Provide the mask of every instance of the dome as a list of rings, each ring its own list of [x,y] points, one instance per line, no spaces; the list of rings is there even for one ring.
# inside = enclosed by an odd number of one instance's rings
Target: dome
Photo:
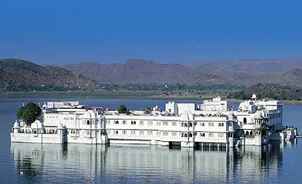
[[[20,125],[18,121],[16,120],[14,123],[13,129],[14,128],[20,128]]]
[[[251,98],[254,100],[258,99],[257,98],[256,94],[253,94]]]
[[[41,129],[42,128],[42,124],[41,121],[37,120],[36,120],[31,124],[31,128]]]

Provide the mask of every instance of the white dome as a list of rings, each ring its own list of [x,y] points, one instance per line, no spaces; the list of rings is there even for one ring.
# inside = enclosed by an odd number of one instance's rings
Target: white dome
[[[251,98],[254,99],[258,98],[257,97],[256,94],[253,94]]]
[[[14,123],[13,129],[14,128],[20,128],[20,125],[18,121],[16,120]]]
[[[42,128],[42,124],[41,121],[37,120],[36,120],[31,124],[31,128],[41,129]]]

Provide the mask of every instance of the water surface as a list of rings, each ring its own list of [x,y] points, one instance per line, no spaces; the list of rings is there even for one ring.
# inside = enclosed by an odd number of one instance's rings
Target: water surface
[[[50,99],[36,99],[16,99],[0,100],[0,163],[1,183],[112,183],[226,183],[301,183],[302,176],[300,166],[302,163],[302,148],[300,142],[284,144],[274,144],[262,148],[258,147],[247,147],[244,149],[237,149],[226,151],[204,151],[170,150],[164,147],[154,146],[112,146],[108,147],[102,146],[84,145],[70,144],[66,146],[51,144],[34,144],[10,143],[9,132],[11,125],[15,118],[15,110],[24,102],[32,101],[37,102],[42,102]],[[163,108],[165,101],[161,100],[104,99],[85,99],[80,102],[84,104],[98,106],[100,105],[108,107],[115,108],[120,104],[124,104],[131,109],[142,109],[148,106],[158,105]],[[302,105],[286,105],[284,108],[284,121],[301,129],[301,119]]]

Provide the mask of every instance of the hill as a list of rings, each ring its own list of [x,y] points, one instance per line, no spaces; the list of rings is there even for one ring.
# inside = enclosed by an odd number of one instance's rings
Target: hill
[[[0,91],[17,91],[40,90],[54,90],[77,89],[89,89],[95,87],[95,82],[83,76],[72,72],[63,68],[55,66],[44,66],[38,65],[28,61],[17,59],[0,59]]]
[[[178,83],[183,84],[193,84],[197,83],[201,81],[206,83],[220,80],[219,76],[207,73],[203,74],[204,73],[197,74],[190,66],[179,64],[162,64],[151,61],[132,59],[123,64],[108,64],[88,63],[74,64],[62,66],[76,73],[81,74],[98,82],[99,83],[129,84],[162,84],[166,83],[170,84],[174,84]]]
[[[185,66],[177,64],[163,64],[155,63],[151,61],[137,60],[130,60],[124,64],[106,64],[86,63],[69,65],[64,67],[76,73],[84,75],[100,83],[113,83],[117,84],[134,83],[140,84],[149,83],[178,83],[176,82],[185,83],[190,82],[191,77],[192,74],[189,68]]]
[[[165,83],[170,84],[181,84],[194,85],[198,84],[207,85],[214,85],[221,84],[225,85],[250,86],[259,83],[268,84],[293,85],[302,87],[302,81],[299,80],[302,69],[302,63],[297,61],[265,60],[247,60],[211,62],[204,62],[201,64],[186,65],[180,64],[162,64],[150,61],[140,60],[129,60],[124,64],[111,64],[89,63],[74,64],[63,66],[65,68],[94,80],[99,83],[128,84],[161,84]]]

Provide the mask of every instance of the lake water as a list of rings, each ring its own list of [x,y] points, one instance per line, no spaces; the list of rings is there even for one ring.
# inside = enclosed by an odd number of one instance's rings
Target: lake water
[[[33,144],[10,143],[9,131],[15,118],[16,109],[24,102],[32,101],[37,102],[47,101],[51,99],[1,99],[0,105],[0,183],[88,183],[165,183],[270,183],[302,183],[302,174],[300,167],[302,164],[302,144],[298,141],[293,143],[273,145],[261,148],[259,147],[247,147],[243,149],[224,151],[204,151],[170,150],[168,148],[155,146],[110,146],[110,147],[87,145],[74,145],[70,144],[66,146],[51,144],[47,145]],[[151,106],[158,105],[163,108],[165,101],[159,100],[88,99],[85,99],[80,102],[87,105],[102,106],[114,108],[121,104],[124,104],[131,109],[142,109],[147,106]],[[297,126],[302,131],[302,126],[301,121],[302,105],[286,105],[284,108],[284,122]]]

